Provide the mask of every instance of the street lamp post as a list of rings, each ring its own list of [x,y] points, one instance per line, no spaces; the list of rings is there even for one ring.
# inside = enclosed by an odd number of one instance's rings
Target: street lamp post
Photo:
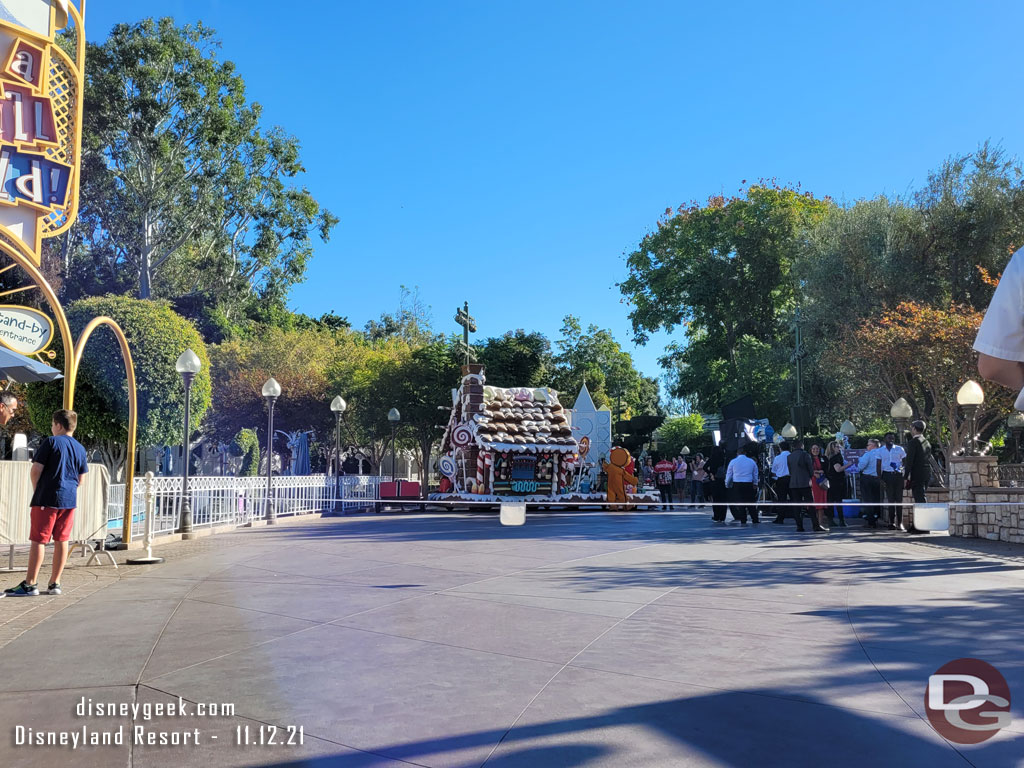
[[[976,419],[977,413],[984,400],[984,391],[974,380],[969,380],[961,386],[956,396],[957,402],[964,411],[967,419],[968,435],[964,443],[964,454],[968,456],[978,456],[976,444]]]
[[[182,377],[184,388],[183,464],[182,471],[182,498],[181,502],[178,532],[185,538],[190,538],[193,531],[193,522],[189,484],[190,456],[190,394],[192,382],[201,369],[201,361],[193,350],[187,349],[178,358],[175,365],[176,370]]]
[[[274,426],[273,428],[275,402],[281,393],[281,387],[275,379],[271,377],[264,384],[262,388],[262,395],[266,401],[268,409],[267,447],[267,478],[265,518],[268,525],[276,524],[276,508],[272,496],[272,483],[273,445]]]
[[[336,423],[335,436],[335,504],[336,508],[340,504],[341,492],[340,486],[341,468],[341,418],[347,407],[346,401],[340,396],[335,396],[331,402],[330,407],[335,416]]]
[[[391,426],[392,462],[392,483],[396,478],[396,442],[395,444],[397,426],[401,418],[400,412],[395,408],[391,408],[388,414],[388,420]]]
[[[794,425],[790,422],[788,422],[780,429],[780,435],[787,440],[795,439],[798,435],[798,431]]]
[[[1014,441],[1014,463],[1019,463],[1021,459],[1020,443],[1022,435],[1024,432],[1024,413],[1016,411],[1007,418],[1007,426]]]
[[[898,443],[903,444],[905,434],[909,427],[909,423],[913,416],[913,411],[910,405],[905,398],[899,397],[893,404],[890,410],[890,415],[896,426],[898,434]]]

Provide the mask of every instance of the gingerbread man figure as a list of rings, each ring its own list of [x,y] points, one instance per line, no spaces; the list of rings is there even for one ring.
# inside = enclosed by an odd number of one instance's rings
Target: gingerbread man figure
[[[631,456],[626,449],[619,447],[613,447],[610,453],[610,463],[602,462],[602,467],[607,476],[607,501],[612,504],[611,509],[625,509],[624,505],[627,500],[625,485],[639,486],[639,480],[626,469],[631,460]]]

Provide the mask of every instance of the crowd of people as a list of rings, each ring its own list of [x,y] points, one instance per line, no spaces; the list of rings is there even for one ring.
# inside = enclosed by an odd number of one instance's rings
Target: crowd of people
[[[761,484],[771,485],[772,506],[777,512],[771,523],[782,525],[791,515],[798,531],[806,531],[804,520],[808,519],[814,532],[827,532],[833,527],[847,527],[845,514],[849,475],[856,474],[860,480],[860,502],[867,528],[907,531],[903,518],[904,489],[911,490],[914,501],[922,504],[930,477],[929,455],[932,449],[924,437],[925,423],[914,420],[906,449],[899,444],[896,433],[889,432],[883,440],[869,439],[867,449],[856,461],[848,460],[840,441],[805,446],[803,440],[781,441],[767,477],[762,478],[759,463],[763,446],[752,442],[742,447],[735,457],[729,458],[721,446],[714,447],[706,459],[700,452],[693,457],[646,458],[640,472],[644,485],[657,487],[663,508],[712,505],[712,523],[725,525],[727,513],[741,525],[760,523],[758,498]]]

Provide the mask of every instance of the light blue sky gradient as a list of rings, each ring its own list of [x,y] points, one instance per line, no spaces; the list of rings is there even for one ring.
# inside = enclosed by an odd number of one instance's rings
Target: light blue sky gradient
[[[1013,2],[716,3],[666,2],[521,2],[424,0],[281,2],[265,0],[88,0],[86,25],[90,39],[101,41],[115,22],[172,14],[180,23],[201,20],[219,32],[225,58],[234,60],[270,124],[280,124],[302,140],[308,188],[342,220],[329,244],[318,246],[305,283],[294,290],[292,307],[315,316],[332,309],[358,326],[397,306],[400,285],[419,286],[439,329],[455,331],[453,312],[468,298],[482,337],[521,327],[555,337],[567,312],[607,328],[628,343],[627,309],[613,285],[625,275],[624,258],[667,207],[739,190],[742,181],[773,177],[846,202],[880,193],[906,194],[949,154],[973,151],[986,138],[1019,153],[1024,120],[1019,51],[1024,5]],[[663,333],[633,353],[642,371],[655,376],[666,338]],[[316,44],[307,44],[309,32],[324,34]]]

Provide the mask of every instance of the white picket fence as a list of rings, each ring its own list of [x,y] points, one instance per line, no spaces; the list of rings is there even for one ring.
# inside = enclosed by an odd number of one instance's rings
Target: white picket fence
[[[279,517],[320,512],[340,508],[343,512],[365,507],[379,499],[380,476],[341,476],[339,499],[337,492],[335,478],[323,475],[305,476],[275,476],[272,480],[271,500]],[[267,481],[264,477],[198,476],[189,479],[189,491],[194,529],[226,524],[240,525],[265,517],[267,510]],[[154,497],[154,535],[170,534],[179,527],[182,498],[182,477],[156,477],[151,481]],[[110,488],[107,512],[107,533],[120,533],[123,527],[125,484],[112,484]],[[143,536],[145,521],[145,478],[135,477],[133,485],[132,539]]]

